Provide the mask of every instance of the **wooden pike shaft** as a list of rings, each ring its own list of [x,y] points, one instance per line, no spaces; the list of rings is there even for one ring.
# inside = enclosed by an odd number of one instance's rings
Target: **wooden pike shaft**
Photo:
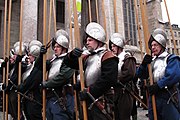
[[[46,42],[46,28],[47,30],[46,25],[47,11],[47,0],[44,0],[43,16],[43,43],[45,46]],[[44,88],[43,91],[43,99],[42,97],[43,101],[43,112],[42,110],[43,114],[43,120],[46,120],[46,93]],[[43,73],[43,79],[45,82],[46,78],[46,54],[44,54],[43,57],[43,68],[44,66]]]
[[[19,38],[20,46],[19,55],[22,55],[22,24],[23,10],[23,0],[21,0],[20,16],[20,29]],[[20,103],[21,104],[20,96],[18,93],[18,120],[20,120],[21,114],[20,110],[21,111],[20,105],[21,107]],[[19,62],[19,64],[18,69],[19,67],[18,72],[18,86],[21,82],[21,62]]]
[[[54,0],[52,0],[53,4],[53,10],[54,22],[54,30],[56,33],[57,28],[56,27],[56,15],[55,4]]]
[[[6,27],[7,21],[6,23],[7,15],[7,0],[5,0],[5,6],[4,10],[5,8],[4,13],[4,49],[3,54],[5,60],[6,54],[6,29],[7,25]],[[6,97],[4,90],[3,92],[3,120],[5,120],[5,95]],[[5,72],[6,74],[6,70],[7,69],[3,68],[3,84],[5,84],[6,80],[5,74],[6,76]]]
[[[170,30],[172,36],[174,47],[174,51],[176,55],[178,54],[177,51],[176,43],[175,40],[172,28],[170,19],[168,10],[166,2],[166,0],[164,0],[164,4],[165,4],[166,11],[168,18]]]
[[[48,28],[48,42],[52,39],[50,38],[51,36],[51,24],[52,14],[52,10],[53,2],[54,1],[50,0],[49,7],[50,5],[49,11],[49,15]],[[50,52],[48,48],[47,57],[48,59],[49,57],[49,52]],[[55,30],[55,32],[56,32],[56,31]]]
[[[91,10],[91,2],[92,1],[88,0],[88,5],[89,13],[89,17],[90,23],[92,21]]]
[[[96,7],[96,11],[97,21],[99,24],[99,15],[98,6],[98,2],[99,1],[95,0]]]
[[[146,14],[146,3],[142,1],[144,0],[140,0],[140,4],[142,19],[143,30],[144,36],[144,40],[146,48],[146,52],[149,54],[150,54],[150,50],[148,49],[148,45],[149,33],[148,24],[147,24],[148,22]],[[153,111],[154,115],[153,113],[154,117],[154,120],[157,120],[157,115],[156,106],[155,97],[153,94],[152,99],[152,103]],[[154,84],[153,83],[152,74],[152,68],[150,64],[149,63],[148,68],[150,80],[150,85]]]
[[[11,23],[11,14],[12,10],[11,12],[12,8],[12,0],[9,0],[9,8],[8,12],[9,10],[8,17],[8,34],[7,38],[8,36],[7,40],[8,38],[7,49],[7,56],[9,56],[10,46],[10,37]],[[6,94],[6,120],[8,120],[8,94]],[[6,73],[7,73],[6,76],[6,85],[8,85],[8,78],[9,68],[9,64],[7,64]]]
[[[70,26],[69,31],[70,29],[69,34],[70,38],[71,48],[75,47],[73,46],[72,33],[72,28],[71,17],[71,13],[70,0],[68,0],[68,7],[69,21],[69,28]],[[74,96],[75,110],[75,116],[76,114],[75,120],[78,120],[79,115],[77,101],[77,94],[75,90],[74,92]],[[73,76],[73,84],[77,84],[76,83],[75,73]]]
[[[76,4],[76,0],[73,0],[74,14],[74,19],[75,31],[74,35],[76,41],[77,39],[77,47],[81,48],[80,35],[78,21],[77,11]],[[79,60],[79,65],[80,77],[81,85],[81,89],[82,91],[85,87],[84,78],[83,72],[83,68],[82,57],[80,57]],[[84,101],[82,101],[83,109],[83,114],[84,120],[87,120],[87,111],[86,102]]]
[[[118,23],[117,10],[116,4],[117,2],[118,1],[114,0],[114,10],[115,22],[115,32],[118,32]]]

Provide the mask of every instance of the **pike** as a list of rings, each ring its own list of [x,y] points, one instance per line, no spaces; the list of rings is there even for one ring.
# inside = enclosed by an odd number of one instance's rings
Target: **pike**
[[[99,16],[98,11],[99,13],[98,8],[98,2],[99,1],[95,0],[96,10],[97,21],[99,24]]]
[[[177,50],[176,44],[173,32],[170,19],[168,10],[166,2],[166,0],[164,0],[164,2],[165,6],[168,19],[169,23],[170,31],[171,33],[174,46],[174,51],[176,55],[178,55]]]
[[[143,53],[142,50],[143,52],[142,47],[142,42],[141,33],[140,29],[141,29],[139,22],[139,17],[138,19],[139,14],[138,13],[137,2],[138,1],[134,0],[134,4],[135,12],[136,16],[135,14],[136,18],[136,21],[138,33],[139,39],[138,43],[139,43],[141,54],[141,60],[143,60]],[[148,92],[146,89],[146,102],[148,106]],[[144,84],[146,87],[147,83],[147,81],[145,78],[144,80]]]
[[[20,8],[21,6],[20,11],[20,27],[19,38],[20,46],[19,55],[22,55],[22,24],[23,10],[23,0],[21,0],[21,4]],[[18,86],[21,82],[21,62],[19,62],[18,65]],[[20,120],[21,114],[21,112],[20,103],[21,105],[20,101],[21,97],[20,99],[20,94],[18,94],[18,117],[17,115],[18,119],[19,120]]]
[[[72,32],[72,27],[71,14],[72,14],[70,4],[70,0],[68,0],[68,7],[69,21],[69,34],[70,38],[71,48],[73,48]],[[75,113],[75,120],[78,120],[79,114],[78,106],[77,99],[77,93],[78,92],[74,91],[74,99]],[[76,81],[75,74],[74,72],[73,79],[73,84],[76,84]]]
[[[78,22],[78,18],[76,4],[76,0],[73,0],[74,15],[74,23],[75,33],[74,31],[75,40],[77,40],[77,45],[80,49],[81,46],[80,37],[79,27]],[[79,63],[80,78],[81,84],[81,89],[82,91],[85,87],[85,83],[84,79],[83,68],[82,57],[79,57],[78,61]],[[86,102],[84,101],[82,101],[83,111],[83,116],[84,120],[87,120],[87,115]]]
[[[113,120],[111,117],[104,108],[102,104],[97,100],[99,99],[95,99],[88,91],[87,94],[93,102],[88,108],[90,111],[95,104],[99,110],[103,113],[108,120]]]
[[[10,35],[11,23],[11,19],[12,5],[12,0],[9,0],[9,4],[8,17],[8,31],[7,29],[8,33],[8,34],[7,38],[8,36],[7,40],[8,44],[7,42],[7,56],[9,56],[10,46]],[[8,61],[6,68],[6,83],[8,86],[8,79],[9,75],[8,77],[9,69],[9,63]],[[6,120],[8,120],[8,94],[6,94]]]
[[[6,28],[7,20],[6,22],[7,16],[7,0],[5,0],[4,16],[4,48],[3,55],[5,60],[6,52],[5,54],[6,48]],[[5,120],[5,99],[6,95],[4,91],[3,92],[3,120]],[[6,75],[5,77],[6,73],[6,70],[4,66],[3,69],[3,84],[7,83],[6,82]],[[8,62],[7,63],[8,65]]]
[[[147,40],[149,39],[149,35],[148,24],[147,24],[148,22],[146,14],[147,13],[146,10],[146,2],[143,3],[143,0],[140,0],[140,4],[142,19],[143,30],[144,36],[144,40],[145,44],[146,48],[145,46],[146,52],[148,54],[150,54],[150,50],[148,48],[148,42]],[[157,113],[156,106],[155,95],[152,95],[152,104],[153,114],[154,120],[157,120]],[[152,72],[152,67],[149,63],[148,65],[148,68],[150,81],[150,85],[153,85]]]
[[[46,25],[47,9],[47,0],[44,0],[43,9],[43,44],[47,43],[46,42],[46,28],[47,30]],[[43,103],[43,107],[42,112],[43,116],[43,120],[46,120],[46,92],[44,88],[42,92],[44,93],[42,93],[43,95],[42,94],[43,98],[42,96]],[[43,57],[43,68],[44,66],[43,71],[43,79],[45,82],[46,78],[46,54],[44,54]]]

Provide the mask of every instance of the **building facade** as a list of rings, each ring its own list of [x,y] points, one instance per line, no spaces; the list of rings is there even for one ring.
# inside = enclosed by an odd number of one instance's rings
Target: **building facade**
[[[141,60],[141,52],[139,43],[141,39],[143,47],[142,52],[143,53],[145,52],[143,31],[141,15],[140,6],[139,4],[140,0],[137,0],[137,10],[135,9],[135,5],[134,0],[101,0],[103,1],[95,0],[90,0],[90,4],[88,0],[78,0],[81,1],[81,11],[78,11],[79,15],[79,20],[81,37],[81,41],[83,41],[85,26],[91,21],[95,21],[99,23],[104,27],[107,34],[107,44],[111,33],[118,32],[128,40],[127,44],[126,49],[131,49],[136,57],[138,62],[142,61]],[[20,35],[20,24],[22,25],[22,38],[23,42],[27,43],[30,41],[35,39],[43,42],[44,37],[43,32],[46,28],[46,41],[53,37],[56,30],[59,29],[66,29],[70,34],[70,28],[72,25],[72,31],[74,31],[73,24],[74,19],[73,14],[73,0],[47,0],[46,13],[46,23],[44,23],[44,0],[23,0],[23,18],[22,23],[20,23],[20,11],[21,4],[21,0],[12,0],[11,18],[10,39],[10,48],[12,48],[15,42],[19,41]],[[162,21],[161,0],[146,0],[147,11],[149,31],[151,33],[155,28],[160,27],[167,29],[160,21]],[[7,15],[6,20],[5,17],[5,0],[0,1],[0,34],[0,55],[3,56],[4,49],[3,44],[8,41],[4,39],[4,19],[6,22],[7,29],[8,27],[9,0],[7,6]],[[75,47],[75,41],[72,35],[71,48]],[[170,52],[174,53],[173,52],[173,45],[168,45]],[[138,25],[139,23],[140,31],[141,35],[139,37],[137,30]],[[179,35],[178,28],[173,28],[176,32],[177,36]],[[138,15],[136,20],[136,10]],[[91,7],[89,10],[89,5]],[[118,28],[118,31],[115,29]],[[177,48],[179,49],[179,45]],[[8,29],[7,30],[8,34]]]

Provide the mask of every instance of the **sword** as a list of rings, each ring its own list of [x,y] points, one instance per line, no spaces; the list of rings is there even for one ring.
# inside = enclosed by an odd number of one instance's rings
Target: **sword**
[[[180,107],[178,105],[178,101],[175,97],[174,99],[175,94],[178,94],[178,91],[176,91],[173,93],[172,94],[166,85],[165,88],[168,93],[169,93],[170,97],[167,102],[167,104],[169,104],[171,100],[173,104],[179,113],[180,113]]]
[[[53,93],[54,93],[58,100],[53,103],[54,104],[56,104],[58,102],[61,108],[66,112],[68,117],[71,119],[72,119],[71,114],[68,112],[64,102],[64,98],[63,97],[59,97],[59,96],[55,90],[56,89],[52,89]]]
[[[19,94],[28,100],[33,102],[37,103],[37,104],[42,106],[42,104],[34,99],[29,97],[29,96],[26,95],[20,92],[18,92],[17,89],[15,92]],[[12,87],[15,87],[15,89],[19,88],[16,86],[18,85],[15,85],[9,78],[10,83],[14,86]]]
[[[130,95],[143,105],[146,109],[148,109],[147,105],[141,100],[140,96],[135,93],[134,91],[130,90],[128,90],[130,89],[126,87],[123,83],[119,82],[118,82],[124,89],[128,91]],[[136,94],[136,95],[135,96],[135,94]]]
[[[57,101],[54,102],[54,104],[58,102],[60,106],[60,108],[61,106],[63,110],[66,111],[67,110],[65,105],[63,104],[64,102],[63,103],[64,99],[63,101],[64,98],[60,97],[59,96],[55,90],[56,89],[52,89],[53,92],[57,98]]]
[[[96,105],[99,110],[105,115],[108,120],[113,120],[110,115],[109,115],[101,104],[98,100],[99,99],[95,99],[89,92],[87,92],[88,96],[92,99],[93,103],[87,108],[90,110],[92,109],[93,105]]]

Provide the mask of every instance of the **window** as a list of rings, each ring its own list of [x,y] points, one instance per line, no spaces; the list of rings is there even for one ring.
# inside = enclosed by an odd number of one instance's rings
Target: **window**
[[[56,4],[56,21],[62,23],[66,22],[65,21],[65,3],[61,1],[57,1]]]

